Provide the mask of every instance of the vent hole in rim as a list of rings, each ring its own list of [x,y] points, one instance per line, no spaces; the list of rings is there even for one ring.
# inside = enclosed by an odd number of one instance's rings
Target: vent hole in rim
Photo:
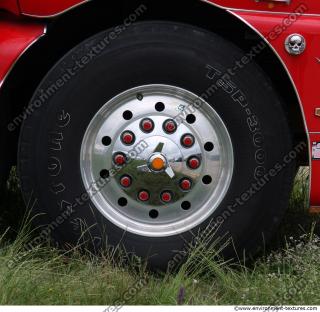
[[[191,203],[188,201],[184,201],[183,203],[182,201],[181,208],[184,210],[189,210],[191,207]]]
[[[154,219],[158,218],[159,214],[160,213],[156,210],[154,209],[150,211],[149,214],[150,218]]]
[[[156,102],[155,109],[159,112],[161,112],[165,110],[165,106],[164,103],[160,102],[158,102],[157,104]]]
[[[212,142],[208,142],[204,145],[204,149],[209,152],[213,150],[214,148],[214,144]]]
[[[118,202],[119,206],[124,207],[126,206],[128,202],[126,198],[122,197],[123,198],[119,198]]]
[[[133,116],[133,113],[130,111],[128,110],[123,113],[123,118],[126,120],[131,120]]]
[[[110,174],[108,170],[104,169],[100,171],[100,177],[104,179],[105,179],[109,178]]]
[[[186,121],[190,124],[192,124],[196,122],[196,116],[192,114],[190,114],[186,117]]]
[[[112,143],[112,139],[108,136],[106,136],[102,138],[102,143],[104,146],[108,146]]]
[[[203,177],[202,182],[206,185],[211,184],[212,180],[212,177],[208,175],[207,175]]]

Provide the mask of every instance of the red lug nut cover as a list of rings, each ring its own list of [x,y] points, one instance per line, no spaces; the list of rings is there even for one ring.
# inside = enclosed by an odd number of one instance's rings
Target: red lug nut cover
[[[134,135],[131,131],[126,131],[121,135],[121,139],[124,144],[129,145],[133,144],[135,140],[135,136]]]
[[[193,169],[197,169],[199,168],[201,163],[199,159],[200,158],[194,157],[190,157],[188,161],[188,164],[189,168]]]
[[[163,125],[165,131],[170,134],[174,133],[177,129],[177,125],[175,121],[173,120],[167,120],[166,122],[165,120],[164,127]]]
[[[150,197],[149,193],[146,191],[140,191],[138,195],[139,200],[142,201],[148,201]]]
[[[193,136],[194,135],[188,134],[187,134],[183,136],[181,140],[181,143],[183,146],[188,148],[193,146],[195,142],[195,140]]]
[[[143,119],[140,125],[142,130],[145,132],[152,132],[154,128],[154,124],[152,120],[148,118],[144,119]]]
[[[121,176],[120,182],[121,186],[126,187],[126,188],[131,186],[132,182],[132,181],[131,177],[127,176],[123,176],[122,178]]]
[[[126,156],[124,154],[120,153],[119,153],[115,155],[114,158],[114,163],[117,165],[124,165],[126,162]]]
[[[192,182],[189,179],[185,178],[186,179],[182,179],[180,183],[180,186],[182,190],[186,191],[190,190],[192,186]]]
[[[170,203],[172,199],[172,195],[171,192],[166,191],[161,194],[161,199],[162,201],[168,203],[169,201]]]

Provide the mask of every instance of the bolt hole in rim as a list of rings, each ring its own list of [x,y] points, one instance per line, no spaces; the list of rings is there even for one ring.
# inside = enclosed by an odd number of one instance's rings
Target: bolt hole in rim
[[[208,142],[204,145],[204,149],[208,152],[212,151],[214,148],[214,144],[212,142]]]
[[[100,171],[100,177],[104,179],[105,179],[109,178],[110,174],[108,170],[104,169]]]
[[[150,211],[149,214],[150,218],[154,219],[158,218],[159,214],[160,213],[156,210],[154,209]]]
[[[165,110],[165,106],[164,103],[160,102],[159,102],[157,103],[156,103],[155,107],[156,111],[161,112]]]
[[[212,183],[212,179],[211,176],[207,175],[206,175],[202,178],[203,184],[207,185]]]
[[[189,210],[191,207],[191,203],[187,201],[183,201],[185,202],[182,202],[181,207],[183,210]]]
[[[123,207],[127,205],[128,202],[126,198],[119,198],[118,202],[119,206]]]
[[[194,114],[190,114],[186,117],[186,121],[190,124],[194,124],[196,122],[196,118]]]
[[[129,110],[125,111],[124,110],[123,117],[126,121],[127,120],[131,120],[133,116],[133,113]]]
[[[108,136],[106,136],[102,138],[102,143],[104,146],[108,146],[112,143],[112,139]]]
[[[126,91],[114,97],[103,106],[91,121],[87,129],[81,146],[80,165],[82,178],[85,188],[89,189],[101,179],[103,169],[108,171],[108,183],[91,199],[95,207],[110,221],[122,229],[131,233],[151,237],[165,237],[180,234],[192,229],[210,217],[223,200],[231,182],[234,166],[234,157],[232,143],[226,127],[217,113],[208,103],[189,91],[169,85],[144,85]],[[123,134],[131,134],[135,140],[128,142],[129,136],[124,139]],[[168,121],[173,122],[174,127],[165,127]],[[200,109],[193,108],[195,102]],[[115,164],[120,167],[115,170]]]

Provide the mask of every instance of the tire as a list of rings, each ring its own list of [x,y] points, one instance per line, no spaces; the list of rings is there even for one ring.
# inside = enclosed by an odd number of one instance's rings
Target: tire
[[[9,177],[10,173],[11,166],[10,157],[11,152],[9,150],[8,152],[3,155],[2,154],[0,165],[0,190],[2,191],[7,188],[6,187],[6,183]],[[9,138],[10,134],[6,128],[5,125],[6,124],[5,120],[0,120],[1,128],[2,130],[0,136],[0,144],[3,146],[10,146],[9,143],[8,136]],[[4,115],[8,114],[5,110]]]
[[[288,203],[294,175],[294,160],[282,167],[283,158],[292,148],[290,132],[281,101],[264,72],[253,61],[233,73],[229,69],[245,55],[239,48],[214,34],[189,25],[166,22],[144,22],[132,25],[106,46],[103,41],[109,31],[100,33],[82,43],[60,60],[42,81],[31,102],[34,112],[25,120],[21,132],[18,159],[23,194],[27,203],[32,195],[35,200],[34,213],[43,215],[36,218],[37,222],[46,226],[40,236],[42,240],[48,235],[62,247],[75,245],[84,237],[88,238],[88,244],[97,251],[104,247],[105,242],[114,247],[120,244],[128,251],[148,260],[151,267],[164,269],[180,249],[184,250],[186,242],[192,241],[193,235],[213,224],[219,224],[212,239],[229,234],[238,252],[254,253],[262,246],[275,230],[282,218]],[[216,189],[208,188],[206,193],[201,193],[205,187],[200,179],[191,191],[194,201],[198,203],[209,194],[214,200],[194,207],[195,212],[202,211],[197,220],[186,221],[187,227],[178,227],[176,232],[159,230],[162,221],[156,224],[145,220],[146,216],[138,216],[147,226],[123,229],[120,225],[121,212],[113,219],[105,216],[114,208],[105,211],[102,204],[99,210],[97,204],[103,191],[89,199],[87,195],[85,168],[94,168],[87,162],[84,140],[86,136],[90,152],[90,124],[93,134],[103,114],[110,114],[104,105],[128,90],[138,93],[142,111],[152,106],[139,97],[140,86],[147,86],[148,94],[152,94],[152,85],[158,90],[164,87],[164,93],[169,92],[173,98],[183,89],[186,97],[194,95],[203,97],[208,108],[199,108],[193,115],[202,114],[208,118],[216,118],[212,125],[217,124],[228,147],[219,142],[221,168],[228,174],[217,180],[220,195],[213,195]],[[170,187],[168,180],[161,181],[164,172],[159,175],[154,174],[149,182],[143,178],[137,181],[137,193],[140,185],[150,183],[153,192]],[[252,185],[258,183],[274,167],[277,173],[269,177],[262,187],[250,192]],[[120,117],[109,120],[107,126],[113,131],[127,122]],[[110,197],[119,195],[110,186],[119,182],[117,175],[104,190]],[[164,218],[164,208],[171,219],[170,205],[162,208],[158,203],[156,207],[160,212],[160,218]],[[235,256],[233,246],[221,251],[226,258]],[[195,129],[195,139],[203,152],[202,139]],[[200,161],[210,164],[211,156],[200,155]],[[121,109],[122,102],[117,100],[112,109]],[[76,61],[78,68],[77,74],[71,74],[70,68],[75,69]],[[183,120],[182,125],[192,129],[193,125]],[[150,223],[155,232],[145,230]],[[155,117],[166,113],[154,111]],[[136,210],[134,199],[131,195],[130,201]],[[180,213],[175,206],[173,210],[180,218]],[[196,121],[195,126],[206,132]],[[215,82],[221,86],[212,89]],[[119,134],[111,140],[119,140]],[[143,206],[142,211],[152,208]],[[97,54],[89,56],[94,49]],[[180,147],[181,142],[172,142]],[[152,174],[149,163],[148,174]],[[96,154],[92,159],[100,159]],[[133,211],[125,210],[129,215]],[[229,72],[229,77],[223,75]]]

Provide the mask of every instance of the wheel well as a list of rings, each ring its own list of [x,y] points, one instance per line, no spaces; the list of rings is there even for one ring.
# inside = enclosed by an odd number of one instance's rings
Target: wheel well
[[[93,0],[84,5],[55,18],[46,21],[48,25],[47,34],[33,46],[22,56],[5,82],[1,91],[0,100],[5,105],[6,119],[4,124],[6,125],[16,118],[27,106],[36,88],[46,74],[61,57],[80,42],[98,32],[122,23],[124,19],[142,5],[146,7],[145,11],[138,19],[139,21],[148,20],[166,20],[186,23],[212,31],[229,40],[247,52],[258,42],[262,40],[255,32],[242,22],[225,11],[198,0],[184,1],[182,5],[179,0],[164,0],[160,1],[150,0],[131,0],[107,1]],[[307,140],[302,114],[298,99],[293,86],[281,62],[270,48],[266,48],[262,53],[257,56],[256,61],[270,77],[278,93],[284,100],[284,108],[287,113],[289,122],[295,141]],[[5,128],[1,132],[6,134],[7,146],[11,149],[7,156],[7,166],[15,165],[18,138],[19,134],[19,126],[16,131],[9,133]],[[299,161],[301,165],[308,163],[308,155]]]

